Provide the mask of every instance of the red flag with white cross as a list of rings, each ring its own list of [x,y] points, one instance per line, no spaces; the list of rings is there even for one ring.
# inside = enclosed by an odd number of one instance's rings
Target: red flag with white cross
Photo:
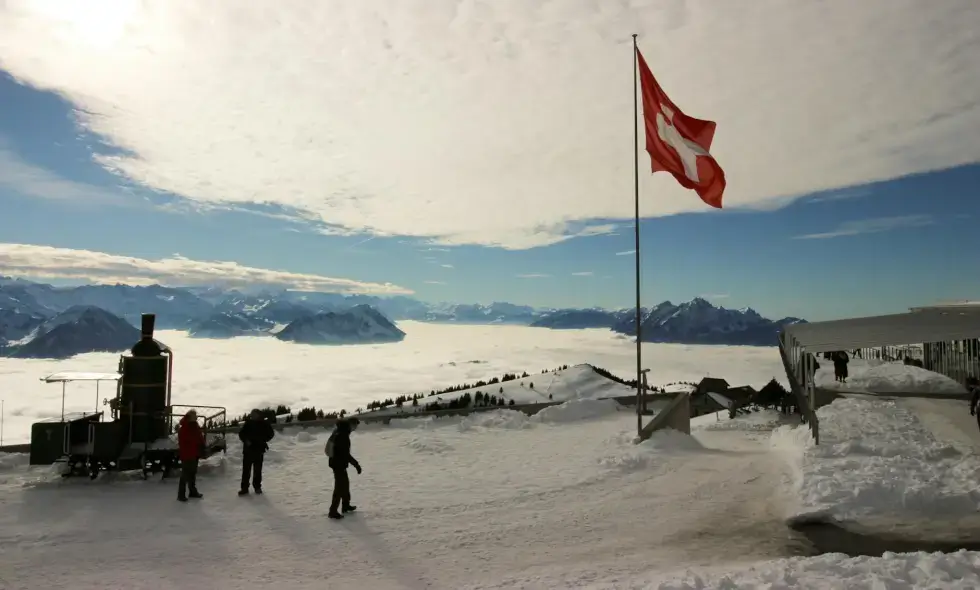
[[[651,156],[653,172],[664,171],[671,173],[682,186],[695,191],[706,204],[718,208],[722,208],[722,199],[726,184],[725,174],[721,167],[709,152],[716,126],[714,121],[701,120],[684,114],[669,98],[657,82],[638,49],[637,53],[646,137],[646,149]]]

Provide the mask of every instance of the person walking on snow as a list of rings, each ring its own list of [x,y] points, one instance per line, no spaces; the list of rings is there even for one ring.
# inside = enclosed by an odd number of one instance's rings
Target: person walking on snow
[[[334,478],[334,488],[328,516],[333,519],[342,519],[343,515],[338,508],[344,513],[356,511],[356,506],[351,504],[349,476],[347,470],[349,465],[353,465],[358,474],[362,474],[362,468],[356,459],[352,456],[350,436],[351,432],[356,429],[359,422],[356,418],[338,420],[335,429],[328,439],[325,448],[325,453],[329,459],[329,465],[333,472]]]
[[[833,361],[835,369],[835,375],[838,381],[845,384],[848,374],[848,369],[849,357],[845,351],[838,351],[834,356]]]
[[[268,442],[272,440],[275,434],[273,429],[258,409],[253,409],[237,434],[243,443],[241,487],[238,495],[248,495],[250,476],[252,485],[256,494],[262,494],[262,472],[264,456],[269,447]]]
[[[199,460],[202,458],[206,444],[204,433],[197,421],[197,415],[196,410],[190,409],[179,422],[178,433],[178,450],[181,467],[177,499],[181,502],[186,502],[188,498],[203,498],[203,494],[198,491],[196,481]]]

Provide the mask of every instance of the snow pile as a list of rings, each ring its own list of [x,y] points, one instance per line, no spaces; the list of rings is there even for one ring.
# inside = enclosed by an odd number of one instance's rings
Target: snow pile
[[[531,417],[533,422],[559,424],[604,417],[625,410],[619,403],[612,399],[581,399],[579,400],[571,400],[558,405],[546,407]]]
[[[771,440],[774,449],[783,451],[791,466],[796,469],[793,485],[799,504],[791,516],[826,515],[841,519],[855,519],[868,516],[911,512],[926,515],[955,515],[975,512],[980,506],[980,492],[976,489],[980,475],[980,456],[964,455],[951,445],[938,441],[913,414],[894,401],[845,398],[819,409],[821,445],[814,445],[807,426],[781,427],[773,433]]]
[[[734,430],[752,432],[770,432],[790,420],[800,421],[798,416],[786,416],[777,411],[765,409],[745,414],[741,414],[732,419],[728,418],[728,412],[722,412],[710,415],[712,419],[700,422],[695,425],[692,420],[692,427],[707,430]]]
[[[0,453],[0,473],[14,470],[28,464],[29,454],[25,453]]]
[[[589,584],[589,588],[597,590],[628,588],[638,590],[722,590],[749,589],[837,590],[847,588],[929,589],[964,590],[980,587],[980,552],[959,551],[955,553],[886,553],[879,557],[865,557],[849,558],[841,554],[827,554],[816,557],[780,559],[741,567],[669,574],[652,572],[647,576],[624,583],[619,580]]]
[[[817,386],[828,389],[875,392],[880,393],[966,393],[966,389],[956,381],[944,375],[911,365],[895,362],[853,360],[849,363],[847,383],[835,382],[833,363],[819,358],[820,369],[815,373],[815,382]]]
[[[419,453],[426,454],[440,454],[453,451],[454,447],[442,439],[430,437],[416,437],[405,441],[404,446]]]
[[[695,438],[690,435],[669,428],[654,432],[650,438],[638,444],[634,444],[635,437],[630,433],[624,433],[611,440],[620,446],[620,450],[615,454],[599,458],[598,463],[603,467],[627,472],[643,470],[655,465],[664,463],[665,459],[668,455],[683,452],[700,451],[705,449]]]
[[[315,435],[307,430],[305,429],[295,434],[295,438],[296,442],[302,443],[306,442],[310,442],[316,439]]]
[[[514,410],[494,410],[492,411],[477,412],[464,417],[459,422],[458,427],[460,432],[467,432],[476,429],[521,429],[533,427],[529,417],[524,413]]]

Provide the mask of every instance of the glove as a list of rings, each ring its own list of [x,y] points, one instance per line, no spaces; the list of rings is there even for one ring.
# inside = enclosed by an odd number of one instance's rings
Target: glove
[[[355,468],[358,475],[360,475],[362,472],[362,467],[361,469],[360,465],[356,465]]]

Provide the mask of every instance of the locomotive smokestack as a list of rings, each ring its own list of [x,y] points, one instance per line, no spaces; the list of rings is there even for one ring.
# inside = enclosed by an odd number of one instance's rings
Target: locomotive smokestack
[[[142,321],[141,333],[143,339],[151,339],[153,338],[155,322],[155,314],[142,314],[141,323]]]

